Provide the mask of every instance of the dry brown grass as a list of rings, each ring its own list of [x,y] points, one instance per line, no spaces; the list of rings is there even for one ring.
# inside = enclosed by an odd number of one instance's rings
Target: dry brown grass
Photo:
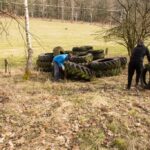
[[[130,91],[125,90],[126,81],[127,75],[125,70],[120,76],[100,79],[90,82],[77,82],[71,81],[56,83],[51,81],[48,74],[38,74],[36,71],[29,82],[22,79],[22,70],[13,70],[12,76],[5,75],[1,69],[0,74],[0,149],[16,149],[21,150],[32,149],[30,150],[38,149],[42,150],[49,149],[61,150],[70,149],[75,150],[82,149],[80,150],[111,149],[118,149],[122,150],[127,149],[134,150],[138,149],[145,150],[150,147],[150,100],[150,92],[145,90],[137,90],[133,87]]]

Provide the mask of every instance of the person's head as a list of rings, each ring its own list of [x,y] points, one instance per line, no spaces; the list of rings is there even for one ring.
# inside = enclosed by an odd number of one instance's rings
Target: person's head
[[[137,41],[137,45],[141,46],[145,44],[144,43],[142,39],[138,39]]]

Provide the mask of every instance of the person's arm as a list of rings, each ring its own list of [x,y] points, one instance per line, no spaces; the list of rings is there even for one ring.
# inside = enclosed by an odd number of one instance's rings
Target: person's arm
[[[64,72],[65,68],[64,64],[60,63],[62,64],[59,65]]]
[[[150,64],[150,53],[147,47],[146,54],[147,58]]]

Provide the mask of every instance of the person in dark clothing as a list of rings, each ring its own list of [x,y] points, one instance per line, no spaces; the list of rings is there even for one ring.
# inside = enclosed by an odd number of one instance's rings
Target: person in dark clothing
[[[147,56],[148,61],[150,62],[150,54],[148,48],[145,47],[143,42],[142,40],[138,40],[137,45],[133,50],[130,60],[128,68],[128,82],[127,89],[130,89],[131,88],[132,78],[134,74],[135,70],[136,72],[136,86],[138,85],[142,71],[143,67],[143,61],[145,56]]]

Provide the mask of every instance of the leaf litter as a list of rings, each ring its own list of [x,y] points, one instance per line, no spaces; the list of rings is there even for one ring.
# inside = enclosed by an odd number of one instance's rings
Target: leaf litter
[[[59,83],[50,82],[48,74],[39,74],[39,76],[33,76],[31,80],[27,81],[22,81],[21,77],[21,73],[16,71],[11,77],[4,77],[2,73],[0,76],[0,149],[52,149],[56,150],[59,149],[63,150],[94,149],[131,149],[131,148],[143,150],[150,148],[150,120],[149,116],[150,104],[150,92],[145,90],[138,90],[133,87],[130,91],[125,90],[126,81],[124,80],[126,76],[126,70],[121,76],[98,79],[94,81],[85,83],[81,82],[75,82],[71,81]]]

